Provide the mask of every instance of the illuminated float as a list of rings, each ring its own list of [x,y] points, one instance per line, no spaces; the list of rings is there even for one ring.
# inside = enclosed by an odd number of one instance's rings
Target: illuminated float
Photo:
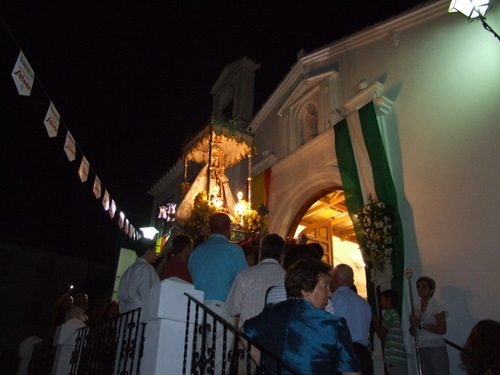
[[[205,127],[183,147],[184,173],[184,181],[182,185],[181,201],[175,214],[175,221],[183,228],[183,232],[191,234],[195,238],[208,236],[208,221],[211,215],[216,212],[225,212],[233,219],[231,241],[240,243],[252,237],[252,235],[265,229],[267,213],[267,207],[259,206],[256,211],[252,209],[251,193],[252,189],[252,157],[255,152],[255,141],[253,133],[237,127],[235,123],[226,123],[212,118],[207,126]],[[239,192],[235,200],[225,171],[231,167],[248,158],[247,200],[243,200],[244,192]],[[192,183],[187,182],[188,168],[190,162],[204,165]]]

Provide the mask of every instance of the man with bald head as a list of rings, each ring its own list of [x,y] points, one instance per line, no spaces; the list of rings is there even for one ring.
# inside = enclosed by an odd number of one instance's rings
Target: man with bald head
[[[226,300],[236,276],[240,271],[248,266],[244,253],[241,247],[229,241],[231,233],[231,220],[227,214],[221,213],[215,213],[210,219],[209,223],[211,234],[207,241],[196,247],[189,257],[188,266],[195,288],[204,292],[204,304],[228,321],[234,324],[234,318],[231,318],[226,308]],[[222,365],[222,357],[223,331],[222,326],[217,325],[215,369],[215,374],[221,373]],[[227,348],[232,348],[233,335],[228,335]]]
[[[354,275],[352,268],[346,264],[339,264],[334,268],[331,281],[331,289],[333,293],[331,298],[334,314],[345,318],[350,331],[352,340],[356,354],[360,361],[362,375],[373,375],[373,364],[369,347],[369,331],[372,314],[371,308],[367,301],[353,291]]]

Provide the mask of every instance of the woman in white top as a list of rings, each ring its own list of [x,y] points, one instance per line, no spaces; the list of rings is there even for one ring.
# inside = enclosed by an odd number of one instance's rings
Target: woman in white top
[[[433,295],[435,291],[436,285],[435,281],[429,277],[422,277],[417,280],[417,290],[418,294],[421,299],[421,303],[415,306],[413,314],[410,320],[412,327],[417,327],[418,340],[422,375],[449,375],[449,360],[446,345],[443,336],[447,330],[446,318],[448,313],[443,303],[435,299]],[[412,334],[415,332],[411,330]]]

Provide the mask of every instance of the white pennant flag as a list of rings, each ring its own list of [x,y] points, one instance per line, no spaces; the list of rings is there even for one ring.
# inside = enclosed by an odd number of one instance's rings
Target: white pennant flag
[[[73,137],[69,131],[68,130],[67,134],[64,147],[64,150],[67,156],[69,161],[74,161],[76,156],[76,150],[75,141]]]
[[[111,219],[114,218],[116,210],[116,205],[115,201],[111,199],[111,201],[109,209],[109,214]]]
[[[119,213],[119,217],[118,224],[119,228],[122,229],[124,225],[125,216],[123,212],[120,211]]]
[[[102,202],[103,207],[105,211],[108,211],[110,206],[110,198],[109,194],[106,189],[104,195]]]
[[[93,186],[93,191],[96,198],[97,199],[99,199],[101,196],[101,184],[100,180],[96,174]]]
[[[11,75],[13,79],[19,94],[25,96],[30,96],[33,85],[35,74],[29,63],[24,55],[21,50],[17,60]]]
[[[83,156],[80,166],[78,170],[78,174],[82,183],[86,181],[87,181],[89,173],[89,163],[85,156]]]
[[[124,230],[125,234],[127,234],[128,236],[129,232],[129,220],[127,219],[125,219],[125,223]]]
[[[51,101],[47,112],[47,113],[45,117],[44,123],[49,137],[53,137],[57,136],[60,120],[60,115],[55,107]]]

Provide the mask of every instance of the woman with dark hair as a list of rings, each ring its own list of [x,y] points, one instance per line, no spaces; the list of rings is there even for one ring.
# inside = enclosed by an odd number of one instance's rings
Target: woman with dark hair
[[[160,275],[160,281],[172,277],[177,277],[190,283],[192,283],[192,278],[188,269],[188,259],[194,248],[194,241],[190,235],[178,235],[173,239],[171,251],[163,256],[168,259]]]
[[[358,361],[355,355],[348,327],[344,319],[330,314],[324,310],[331,294],[329,287],[330,282],[331,266],[316,259],[303,259],[292,265],[287,271],[285,279],[285,286],[288,300],[272,305],[267,305],[263,312],[257,316],[246,321],[244,325],[244,331],[253,341],[275,354],[288,369],[281,368],[281,374],[287,375],[292,373],[298,375],[309,375],[334,374],[338,371],[345,375],[360,375]],[[278,363],[269,355],[262,351],[259,368],[262,374],[278,374]]]
[[[461,356],[463,364],[469,375],[500,375],[500,322],[490,319],[486,319],[478,322],[471,331],[464,347],[464,351]]]
[[[415,330],[417,330],[422,375],[449,375],[449,362],[447,350],[443,336],[447,330],[447,326],[446,319],[448,314],[444,304],[433,297],[436,287],[436,283],[432,278],[423,276],[417,280],[417,291],[422,303],[414,307],[414,314],[410,317],[410,322],[412,326],[411,333],[415,335]]]

